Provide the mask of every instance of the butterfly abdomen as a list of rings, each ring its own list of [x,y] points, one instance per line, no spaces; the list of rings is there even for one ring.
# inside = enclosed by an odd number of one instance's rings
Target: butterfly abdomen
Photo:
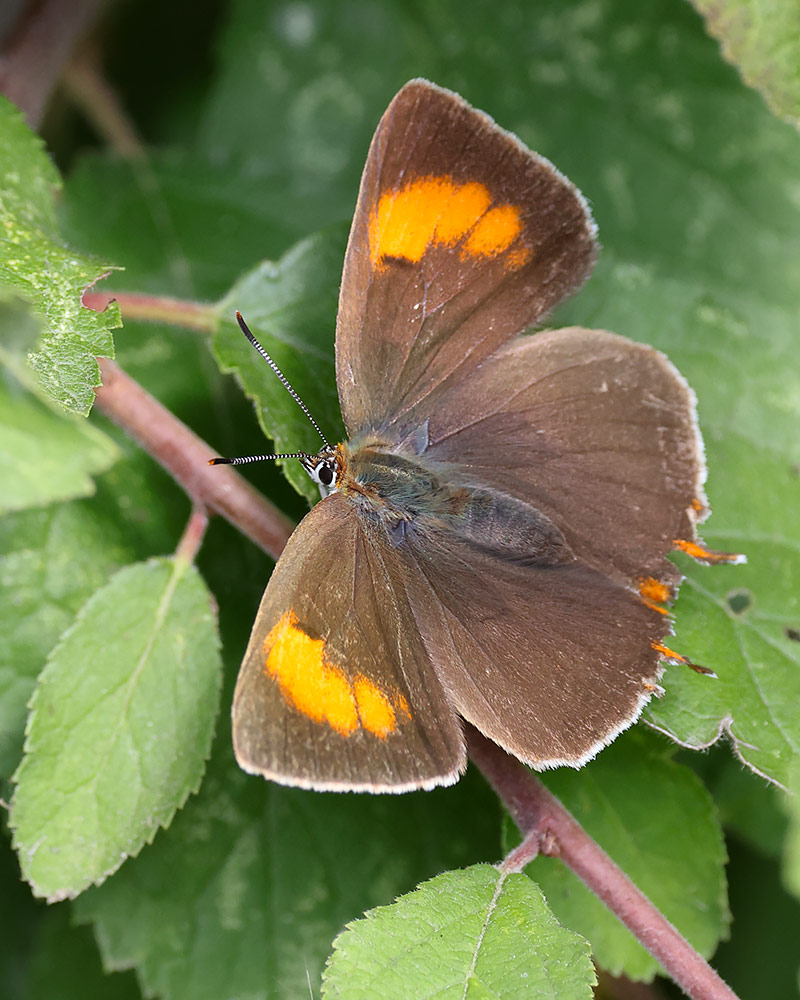
[[[484,549],[511,561],[538,566],[550,566],[572,561],[573,554],[561,531],[547,516],[532,506],[496,490],[480,488],[467,488],[468,499],[459,515],[454,518],[450,526],[462,537]]]
[[[449,466],[408,457],[370,446],[351,452],[340,489],[363,508],[382,519],[393,530],[400,522],[405,530],[412,526],[420,533],[443,531],[454,533],[468,542],[511,561],[540,566],[554,565],[573,560],[573,554],[561,531],[548,517],[531,505],[492,488],[454,482],[448,476]]]

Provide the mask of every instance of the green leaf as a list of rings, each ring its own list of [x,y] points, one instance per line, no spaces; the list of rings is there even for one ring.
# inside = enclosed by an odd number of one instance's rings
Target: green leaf
[[[215,354],[224,371],[233,371],[254,403],[265,434],[274,442],[276,452],[317,452],[323,445],[318,433],[269,367],[242,334],[233,316],[238,308],[246,322],[302,399],[311,400],[312,414],[331,443],[342,439],[343,428],[336,390],[333,350],[335,308],[345,242],[345,231],[338,228],[300,242],[276,264],[266,261],[239,280],[217,307],[221,320],[214,342]],[[319,490],[295,459],[283,460],[287,477],[297,491],[313,502],[319,499]]]
[[[727,906],[724,869],[726,853],[713,802],[698,778],[689,770],[665,757],[663,743],[651,734],[633,731],[623,737],[578,772],[567,769],[543,773],[540,777],[571,814],[700,953],[709,958],[721,938],[726,937],[730,918]],[[610,973],[648,982],[661,969],[657,962],[593,893],[557,859],[541,856],[525,868],[541,887],[557,919],[590,940],[596,964]],[[515,830],[512,843],[520,841]]]
[[[391,905],[375,909],[351,924],[334,942],[334,950],[325,970],[323,996],[327,998],[406,1000],[453,997],[506,998],[549,997],[560,1000],[592,996],[595,977],[586,940],[560,926],[551,914],[540,889],[523,874],[505,874],[486,864],[458,872],[448,872],[431,880]]]
[[[16,774],[11,823],[23,873],[37,895],[53,900],[73,897],[90,884],[100,882],[149,841],[199,785],[210,744],[219,691],[218,642],[208,594],[196,571],[182,560],[155,560],[123,569],[86,604],[49,659],[32,699],[23,761]]]
[[[97,946],[89,928],[73,926],[70,903],[47,906],[33,899],[26,884],[20,880],[16,857],[4,836],[0,841],[0,979],[2,1000],[83,1000],[100,997],[104,1000],[139,1000],[141,995],[132,972],[111,976],[104,974]]]
[[[796,998],[798,994],[798,928],[800,924],[800,902],[781,890],[779,862],[749,849],[732,838],[730,845],[729,875],[731,882],[731,904],[735,917],[730,940],[722,944],[714,958],[714,966],[726,982],[735,987],[739,998]]]
[[[395,796],[321,794],[277,786],[243,774],[233,763],[228,727],[219,738],[200,793],[186,804],[167,832],[100,887],[89,890],[74,903],[78,919],[93,922],[106,968],[136,967],[145,993],[171,1000],[217,1000],[222,997],[245,996],[250,1000],[305,1000],[315,991],[334,936],[355,915],[412,888],[419,878],[497,854],[497,805],[492,794],[473,772],[453,788]]]
[[[740,761],[730,754],[728,744],[720,744],[709,753],[699,754],[680,750],[676,759],[694,770],[704,782],[714,800],[723,829],[734,834],[750,847],[770,858],[780,857],[786,835],[787,819],[782,808],[784,792],[772,782],[767,782],[747,768],[743,768]]]
[[[723,55],[739,68],[745,82],[760,91],[774,112],[800,127],[800,7],[792,0],[693,0],[694,5],[705,18],[708,32],[721,42]]]
[[[0,514],[48,504],[54,501],[90,495],[96,490],[92,477],[106,470],[117,459],[119,452],[113,441],[98,429],[79,419],[55,411],[10,378],[0,382],[0,466],[3,470],[4,485],[0,498]]]
[[[28,130],[20,112],[2,97],[0,102],[0,301],[18,296],[30,303],[45,328],[37,347],[27,358],[44,391],[66,409],[87,415],[94,399],[93,388],[101,383],[96,356],[113,357],[113,343],[110,330],[121,325],[118,307],[113,303],[102,315],[87,309],[81,304],[82,291],[110,270],[108,265],[74,251],[61,241],[56,231],[53,196],[60,185],[58,175],[43,150],[41,140]]]
[[[789,792],[785,798],[784,805],[786,813],[789,819],[789,826],[786,839],[783,875],[786,887],[800,900],[800,763],[796,763],[791,774]]]
[[[141,996],[135,977],[130,971],[109,975],[102,968],[96,942],[88,928],[71,926],[69,905],[50,908],[42,917],[29,958],[25,1000],[52,1000],[56,998],[78,998],[101,997],[105,1000],[140,1000]]]
[[[652,724],[682,744],[695,749],[710,745],[726,732],[738,757],[757,773],[785,785],[793,761],[800,750],[800,718],[796,709],[800,698],[800,645],[788,636],[800,618],[800,527],[786,518],[796,487],[788,456],[781,459],[770,450],[728,433],[725,441],[710,440],[709,454],[716,481],[731,485],[724,524],[713,518],[714,532],[704,533],[714,547],[748,553],[748,565],[708,569],[692,565],[688,559],[676,560],[687,575],[676,610],[677,636],[669,645],[716,670],[717,679],[702,678],[684,669],[668,668],[663,681],[668,696],[651,704],[646,716]],[[733,480],[745,470],[749,481],[770,486],[751,511],[742,510],[747,500],[736,496]]]
[[[27,703],[33,691],[36,677],[57,640],[71,622],[82,604],[122,565],[133,557],[129,524],[120,520],[117,505],[86,501],[53,506],[45,510],[25,512],[0,519],[0,775],[8,778],[19,762],[22,751]]]

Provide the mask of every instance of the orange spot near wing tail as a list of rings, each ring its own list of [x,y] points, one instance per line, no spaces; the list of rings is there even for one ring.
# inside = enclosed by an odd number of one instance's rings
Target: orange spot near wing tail
[[[740,564],[746,562],[746,557],[742,554],[724,552],[707,549],[703,546],[695,542],[682,539],[674,539],[673,548],[684,552],[699,562],[703,563],[714,564],[726,563],[731,564]]]
[[[695,663],[661,643],[654,640],[651,645],[656,652],[660,653],[664,660],[676,664],[687,666],[696,672],[708,676],[716,677],[716,674],[710,669]]]
[[[638,590],[643,603],[653,610],[663,615],[668,614],[668,609],[660,606],[670,600],[672,593],[670,586],[657,580],[655,577],[643,577],[638,582]]]

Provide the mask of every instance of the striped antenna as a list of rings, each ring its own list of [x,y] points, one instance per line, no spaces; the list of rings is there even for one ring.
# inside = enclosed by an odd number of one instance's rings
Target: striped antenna
[[[279,379],[287,391],[304,413],[319,434],[326,448],[330,446],[319,426],[300,397],[276,364],[249,329],[244,320],[241,313],[237,309],[236,318],[242,331],[250,342],[268,364]]]
[[[319,434],[326,448],[330,448],[329,444],[316,421],[311,414],[303,401],[274,361],[249,329],[241,314],[237,309],[236,318],[242,331],[250,342],[271,368],[289,394],[298,405]],[[290,458],[304,459],[311,462],[315,456],[300,452],[294,453],[280,453],[232,458],[225,458],[219,457],[209,460],[209,465],[241,465],[260,461]]]
[[[260,461],[291,458],[305,459],[309,461],[313,461],[314,456],[304,453],[282,453],[278,454],[271,454],[230,458],[217,457],[209,460],[208,465],[241,465]]]

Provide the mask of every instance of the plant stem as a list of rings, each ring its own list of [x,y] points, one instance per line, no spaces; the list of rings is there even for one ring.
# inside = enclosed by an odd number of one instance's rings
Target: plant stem
[[[82,304],[95,311],[102,312],[111,301],[116,301],[124,313],[125,319],[164,323],[209,334],[214,330],[218,321],[217,315],[213,306],[180,299],[134,293],[85,291],[82,297]]]
[[[165,468],[185,490],[195,505],[205,508],[224,517],[276,560],[294,527],[292,522],[229,466],[210,467],[207,461],[217,453],[121,369],[115,362],[98,358],[104,385],[96,390],[96,405],[107,416],[120,426]]]
[[[660,963],[679,987],[694,1000],[737,1000],[736,995],[702,957],[577,822],[565,808],[527,768],[472,727],[467,726],[467,738],[470,756],[495,790],[524,836],[522,863],[527,863],[536,852],[530,846],[531,840],[538,839],[539,853],[560,858],[622,922]]]
[[[129,161],[146,159],[145,145],[137,133],[134,125],[102,71],[99,47],[92,39],[78,47],[65,68],[62,83],[67,92],[86,117],[97,133],[118,156]]]
[[[7,40],[0,69],[0,91],[23,111],[29,125],[34,128],[40,124],[50,96],[73,49],[80,38],[91,26],[103,6],[102,0],[43,0],[24,6],[17,18],[11,37]]]
[[[191,514],[175,552],[175,557],[188,563],[193,563],[201,546],[209,521],[208,511],[204,506],[194,505]]]

